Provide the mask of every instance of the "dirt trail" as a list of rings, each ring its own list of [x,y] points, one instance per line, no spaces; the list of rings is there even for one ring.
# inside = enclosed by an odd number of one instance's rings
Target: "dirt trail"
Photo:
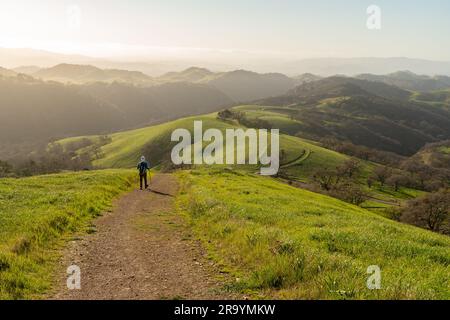
[[[168,174],[158,174],[152,179],[150,190],[144,191],[135,190],[119,199],[115,204],[112,212],[107,213],[95,221],[96,233],[88,235],[81,240],[71,242],[61,263],[60,277],[54,299],[226,299],[233,298],[222,290],[223,282],[218,279],[219,273],[211,262],[207,260],[200,244],[192,238],[191,232],[184,221],[173,209],[174,195],[177,191],[177,183],[175,178]],[[71,265],[78,265],[81,270],[81,290],[68,290],[66,286],[67,275],[64,270]]]

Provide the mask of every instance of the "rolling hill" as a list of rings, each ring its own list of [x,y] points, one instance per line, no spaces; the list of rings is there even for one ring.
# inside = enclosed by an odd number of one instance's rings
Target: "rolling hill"
[[[412,157],[426,164],[436,168],[440,168],[448,170],[450,173],[450,140],[446,140],[448,141],[443,141],[426,145],[417,153]]]
[[[243,292],[253,298],[310,299],[446,299],[450,297],[449,284],[450,245],[448,237],[383,218],[369,211],[329,197],[290,186],[276,179],[254,175],[256,167],[212,166],[197,166],[175,172],[183,189],[175,197],[178,212],[188,218],[196,239],[203,242],[209,256],[220,269],[238,279],[226,287],[233,292]],[[54,175],[20,180],[23,186],[20,194],[9,189],[7,179],[0,187],[8,200],[0,202],[1,212],[9,212],[12,203],[20,208],[15,218],[34,217],[38,211],[42,214],[34,223],[36,228],[27,229],[28,225],[12,220],[0,226],[0,235],[9,243],[0,249],[0,262],[7,261],[10,283],[21,280],[22,286],[7,286],[0,289],[0,294],[6,297],[20,298],[42,293],[49,288],[49,278],[35,279],[52,268],[51,254],[55,242],[72,230],[82,229],[101,210],[109,205],[113,196],[128,189],[134,171],[123,169]],[[202,120],[205,128],[224,129],[242,127],[232,120],[220,120],[213,114],[185,118],[149,127],[102,136],[86,136],[70,138],[58,141],[65,149],[91,154],[96,168],[134,168],[139,157],[144,153],[154,166],[166,160],[172,146],[170,135],[175,128],[186,128],[192,131],[193,120]],[[346,161],[349,157],[323,148],[311,141],[287,135],[281,135],[281,148],[286,153],[283,160],[291,173],[304,178],[317,168],[334,167]],[[253,116],[280,122],[282,130],[300,122],[290,117],[288,108],[243,106],[235,109]],[[367,268],[372,265],[378,265],[382,271],[382,290],[367,290]],[[52,235],[51,241],[43,243],[26,240],[33,239],[36,230],[45,230]],[[37,199],[58,205],[47,212]],[[29,249],[26,261],[19,258],[23,247]],[[68,222],[60,215],[66,211],[74,212]],[[26,264],[30,268],[17,270],[20,263]],[[59,196],[61,192],[71,195],[65,198]],[[16,233],[11,225],[20,225]],[[32,202],[33,211],[25,210]],[[37,252],[44,252],[37,260]],[[70,193],[64,188],[71,185]],[[25,240],[17,236],[25,234]]]
[[[138,87],[133,85],[121,83],[97,83],[81,85],[65,85],[60,83],[40,81],[28,76],[22,75],[16,77],[0,78],[0,144],[18,144],[28,141],[36,142],[65,137],[90,134],[102,134],[168,120],[189,115],[212,112],[231,105],[231,100],[218,90],[201,84],[183,83],[171,83],[150,87]],[[7,147],[2,147],[0,157],[4,158],[7,153]]]
[[[0,68],[0,77],[12,77],[17,75],[17,73],[15,71],[11,70],[1,67]]]
[[[201,239],[213,260],[238,279],[230,288],[263,298],[300,299],[446,299],[450,297],[449,282],[450,238],[380,217],[368,211],[331,198],[292,187],[270,179],[229,170],[205,169],[178,173],[185,187],[178,198],[180,211],[189,217],[197,236]],[[372,265],[379,265],[382,273],[382,290],[367,290],[368,267]]]
[[[332,77],[301,85],[281,96],[257,101],[257,105],[278,106],[286,108],[283,113],[287,114],[298,122],[298,134],[316,140],[326,137],[332,137],[353,142],[355,144],[377,149],[394,152],[403,155],[412,155],[427,143],[450,139],[450,113],[442,108],[432,108],[427,104],[410,101],[410,93],[397,87],[387,85],[382,83],[343,77]]]
[[[360,79],[385,83],[389,85],[393,85],[407,90],[418,91],[433,91],[445,89],[450,89],[450,76],[436,76],[418,75],[413,73],[409,71],[399,71],[394,73],[384,75],[362,74],[355,77]]]
[[[436,234],[380,217],[368,211],[325,196],[292,187],[269,178],[260,177],[244,171],[215,167],[175,172],[183,189],[176,195],[177,211],[189,220],[195,239],[201,239],[210,258],[222,272],[238,279],[226,287],[232,292],[242,292],[253,298],[304,299],[449,299],[449,273],[450,245],[448,237]],[[41,298],[50,291],[60,252],[56,250],[74,234],[93,233],[92,221],[104,210],[109,210],[113,198],[130,190],[135,172],[128,170],[101,170],[89,172],[68,173],[19,179],[1,179],[0,184],[0,267],[0,297],[9,299]],[[367,290],[367,267],[378,264],[382,271],[382,290]]]
[[[228,72],[215,73],[203,68],[197,68],[193,67],[180,72],[171,72],[155,80],[162,82],[187,82],[202,83],[217,89],[224,93],[236,102],[248,101],[283,94],[295,86],[296,80],[290,78],[282,74],[275,73],[261,74],[244,70],[239,70]]]
[[[170,155],[171,149],[176,144],[170,141],[170,137],[173,130],[177,128],[185,128],[192,132],[193,128],[193,122],[200,119],[203,123],[203,130],[210,128],[214,128],[224,131],[225,129],[240,128],[242,126],[234,122],[224,121],[217,119],[217,113],[185,118],[154,126],[128,131],[120,132],[109,135],[110,139],[104,144],[100,145],[100,150],[98,154],[93,156],[93,164],[98,168],[133,168],[141,155],[144,154],[153,166],[160,164],[164,160],[168,160]],[[294,160],[305,153],[307,149],[310,154],[309,158],[305,160],[303,164],[303,176],[306,176],[315,169],[319,168],[325,164],[328,166],[336,166],[344,162],[348,157],[318,146],[311,142],[300,138],[286,135],[281,135],[280,140],[280,149],[285,151],[285,158],[281,163],[287,163]],[[66,148],[71,149],[71,145],[76,145],[80,141],[90,141],[90,145],[94,146],[99,143],[101,136],[82,136],[56,141]],[[88,146],[84,146],[77,151],[80,153],[89,152],[93,149]],[[249,166],[249,171],[255,171],[255,166]]]
[[[56,81],[66,83],[71,83],[82,84],[92,82],[122,82],[140,85],[149,85],[153,84],[152,78],[138,71],[133,71],[113,69],[101,69],[94,66],[88,65],[59,64],[50,68],[39,69],[39,70],[30,74],[32,76],[38,79]]]

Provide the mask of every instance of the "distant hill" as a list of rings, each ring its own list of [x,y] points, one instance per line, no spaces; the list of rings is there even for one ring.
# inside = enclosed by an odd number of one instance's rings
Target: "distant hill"
[[[92,97],[81,93],[77,88],[55,83],[45,83],[26,76],[21,76],[14,78],[6,78],[0,79],[0,142],[20,142],[28,140],[43,139],[52,137],[63,136],[85,132],[86,133],[104,132],[112,128],[119,129],[123,120],[121,114],[114,110],[108,105],[100,103]]]
[[[86,85],[66,85],[55,82],[44,82],[25,75],[8,78],[0,78],[0,145],[9,144],[87,134],[101,134],[169,120],[184,116],[216,111],[231,105],[231,100],[218,90],[204,85],[187,83],[167,84],[148,88],[118,83],[97,83]],[[8,151],[2,148],[0,154],[0,159]]]
[[[285,96],[293,99],[294,103],[300,98],[305,98],[311,100],[315,100],[334,97],[353,95],[365,95],[370,94],[375,95],[389,99],[398,99],[402,100],[407,99],[411,96],[411,93],[402,89],[379,82],[374,82],[347,77],[333,76],[334,77],[325,78],[319,81],[308,82],[296,87],[288,92]]]
[[[42,80],[78,84],[85,84],[95,82],[119,82],[148,87],[162,84],[182,82],[205,85],[215,90],[219,90],[235,102],[255,100],[283,94],[300,83],[312,81],[317,78],[311,75],[302,79],[292,79],[282,74],[275,73],[263,74],[242,70],[216,73],[204,68],[192,67],[180,72],[169,72],[158,78],[152,78],[138,71],[134,71],[111,69],[103,69],[90,65],[60,64],[49,68],[45,68],[32,72],[33,67],[25,67],[18,69],[25,73]]]
[[[276,73],[263,74],[242,70],[239,70],[220,74],[207,82],[207,84],[216,88],[222,91],[236,101],[249,101],[266,97],[275,96],[286,92],[295,86],[294,80],[282,74]]]
[[[143,153],[148,158],[153,165],[158,165],[163,160],[169,159],[171,150],[176,143],[172,142],[170,138],[172,131],[177,128],[185,128],[193,133],[193,123],[197,120],[201,120],[203,125],[203,129],[213,128],[221,130],[243,127],[237,123],[217,119],[217,113],[211,114],[183,118],[165,123],[133,130],[118,132],[110,135],[110,141],[101,146],[101,156],[94,159],[93,163],[96,167],[103,168],[127,168],[134,167],[136,161]],[[307,150],[312,154],[304,161],[302,168],[305,175],[305,170],[311,171],[320,167],[325,163],[329,166],[337,166],[343,163],[348,157],[333,151],[315,145],[298,137],[283,135],[280,138],[280,148],[285,151],[286,162],[295,160]],[[86,152],[89,153],[91,149],[83,147],[83,141],[89,141],[94,144],[101,140],[101,136],[82,136],[69,138],[57,141],[66,148],[70,148],[70,146],[81,146],[77,151],[82,153]],[[255,171],[254,166],[247,166],[246,168]]]
[[[413,73],[409,71],[401,71],[385,75],[361,74],[356,77],[356,78],[365,80],[382,82],[387,84],[396,86],[404,89],[416,91],[430,91],[446,89],[450,88],[450,77],[446,76],[434,76],[432,77],[424,75],[418,75]]]
[[[450,140],[449,140],[428,144],[421,149],[418,153],[414,155],[414,159],[415,158],[426,164],[437,168],[441,168],[445,169],[450,170]]]
[[[193,67],[181,72],[172,72],[156,79],[160,82],[177,82],[184,81],[205,84],[220,90],[236,102],[245,101],[249,101],[283,94],[295,86],[296,81],[282,74],[277,73],[261,74],[254,72],[243,70],[239,70],[228,72],[214,73],[206,69]]]
[[[425,103],[433,107],[437,107],[445,109],[449,111],[450,111],[450,89],[445,89],[447,90],[430,91],[426,92],[417,92],[412,96],[412,100],[417,101],[421,103]]]
[[[0,76],[7,77],[9,77],[17,75],[17,73],[11,70],[4,68],[0,67]]]
[[[41,69],[36,72],[31,74],[34,77],[44,80],[50,80],[64,82],[78,83],[78,84],[101,81],[102,82],[124,82],[136,84],[145,84],[147,85],[152,84],[152,78],[138,71],[134,71],[111,69],[102,69],[89,65],[60,64],[50,68]]]
[[[318,81],[304,84],[279,97],[266,99],[257,103],[262,105],[290,107],[286,111],[294,119],[300,123],[297,129],[299,135],[315,139],[330,137],[351,141],[355,144],[397,153],[403,155],[412,155],[427,143],[450,139],[450,112],[440,108],[432,108],[426,104],[413,102],[409,100],[410,93],[399,88],[381,83],[342,77],[331,77]]]
[[[305,73],[298,76],[294,77],[293,78],[296,84],[296,85],[300,85],[306,83],[317,81],[322,79],[322,77],[309,73]]]
[[[158,78],[158,81],[163,82],[199,82],[206,81],[207,77],[214,75],[213,72],[205,68],[192,67],[180,72],[170,72]]]
[[[324,58],[306,59],[285,63],[279,66],[275,69],[290,75],[305,73],[310,73],[322,76],[330,76],[338,74],[351,76],[368,73],[375,74],[387,74],[395,72],[399,70],[409,70],[417,74],[436,75],[438,74],[450,76],[450,61],[435,61],[420,59],[414,59],[402,57],[380,58],[363,57],[361,58]]]
[[[167,83],[155,86],[147,87],[140,87],[127,84],[115,83],[110,84],[104,83],[94,83],[80,87],[83,93],[87,94],[104,103],[109,104],[122,113],[125,125],[136,127],[186,116],[207,113],[220,110],[222,108],[232,105],[233,103],[228,97],[219,90],[200,84],[181,82],[175,83]]]
[[[30,75],[39,71],[41,68],[37,66],[22,66],[11,69],[17,73],[20,73],[28,75]]]

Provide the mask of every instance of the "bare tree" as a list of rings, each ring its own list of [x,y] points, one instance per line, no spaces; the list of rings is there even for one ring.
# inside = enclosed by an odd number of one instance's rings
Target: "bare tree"
[[[360,161],[359,161],[355,159],[348,159],[339,167],[338,168],[338,173],[349,178],[351,178],[356,174],[357,174],[360,169]]]
[[[432,193],[417,199],[410,200],[404,208],[401,217],[401,221],[407,222],[436,232],[450,234],[450,190],[448,189]]]
[[[380,166],[376,167],[373,173],[374,177],[381,185],[383,187],[387,179],[391,174],[391,169],[385,166]]]

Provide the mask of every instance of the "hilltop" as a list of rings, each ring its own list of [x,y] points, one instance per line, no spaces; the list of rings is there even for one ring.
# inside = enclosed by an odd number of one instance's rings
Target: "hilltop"
[[[180,72],[171,72],[157,79],[157,81],[164,82],[176,82],[185,81],[205,84],[223,92],[236,102],[248,101],[283,94],[295,86],[296,80],[290,78],[282,74],[276,73],[261,74],[245,70],[238,70],[227,72],[221,72],[215,73],[203,68],[198,68],[192,67]]]
[[[138,71],[133,71],[113,69],[101,69],[94,66],[88,65],[59,64],[50,68],[40,69],[30,74],[32,76],[39,79],[82,84],[92,82],[122,82],[143,85],[151,85],[153,82],[152,78]]]

